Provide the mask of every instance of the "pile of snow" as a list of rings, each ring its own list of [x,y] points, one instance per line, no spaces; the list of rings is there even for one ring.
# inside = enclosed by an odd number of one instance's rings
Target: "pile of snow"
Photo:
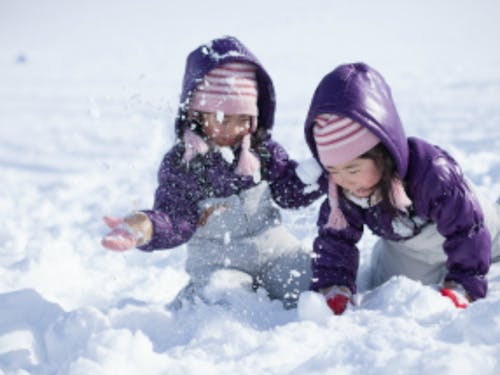
[[[106,229],[100,218],[105,214],[119,215],[152,205],[157,168],[164,152],[173,144],[173,121],[187,52],[210,38],[234,33],[257,54],[275,81],[278,101],[275,136],[295,159],[311,157],[304,143],[302,125],[313,89],[321,77],[338,64],[347,61],[364,60],[381,70],[390,83],[409,134],[425,138],[448,149],[483,193],[495,200],[500,193],[500,107],[500,51],[494,47],[500,34],[499,4],[492,0],[401,3],[392,1],[324,1],[317,4],[290,0],[287,5],[261,0],[251,1],[235,10],[230,1],[190,2],[175,6],[163,1],[87,1],[80,4],[65,1],[5,0],[0,6],[0,159],[2,223],[0,227],[0,374],[276,374],[432,374],[500,374],[500,266],[494,265],[489,274],[489,297],[458,311],[433,288],[400,276],[373,290],[367,290],[369,256],[376,239],[367,231],[360,243],[361,259],[356,302],[343,316],[332,316],[317,293],[304,292],[297,309],[285,310],[279,302],[269,300],[263,290],[252,291],[247,282],[225,274],[207,286],[205,298],[174,311],[164,308],[189,281],[184,269],[186,247],[148,254],[138,251],[111,253],[99,246]],[[283,211],[285,225],[309,247],[314,238],[318,203],[299,211]],[[314,165],[303,163],[303,178],[313,179]]]

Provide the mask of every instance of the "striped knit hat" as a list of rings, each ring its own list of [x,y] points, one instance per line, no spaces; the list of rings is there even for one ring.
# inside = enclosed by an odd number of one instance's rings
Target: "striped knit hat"
[[[349,118],[333,114],[321,114],[315,118],[315,125],[313,129],[313,133],[320,161],[325,166],[333,166],[344,163],[356,158],[368,151],[381,141],[367,129]]]
[[[220,111],[227,115],[244,114],[257,117],[258,113],[257,101],[258,91],[256,76],[256,66],[248,63],[225,63],[210,71],[196,87],[190,106],[190,109],[203,112],[215,112]]]
[[[251,133],[256,132],[258,109],[257,104],[258,90],[256,76],[256,66],[248,63],[227,63],[219,66],[208,73],[198,85],[195,90],[190,106],[190,110],[205,112],[222,112],[228,115],[244,114],[252,116]],[[256,154],[251,151],[251,134],[246,134],[242,139],[239,157],[235,172],[240,175],[251,176],[257,179],[261,167],[260,160]],[[208,143],[188,128],[184,132],[183,138],[185,146],[184,161],[189,162],[198,154],[205,154],[209,149]]]
[[[345,163],[358,157],[370,150],[380,142],[380,139],[364,127],[349,118],[333,114],[321,114],[315,118],[315,124],[313,130],[313,135],[316,145],[320,161],[325,166],[333,166]],[[347,221],[339,206],[338,192],[334,177],[331,174],[329,179],[328,198],[331,211],[326,226],[337,230],[341,230],[347,227]],[[412,204],[404,189],[403,185],[400,179],[394,178],[391,184],[391,203],[399,210],[404,210]]]

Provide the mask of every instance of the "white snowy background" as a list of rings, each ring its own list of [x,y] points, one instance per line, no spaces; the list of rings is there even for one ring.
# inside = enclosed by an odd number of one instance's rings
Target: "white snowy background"
[[[385,1],[339,0],[283,1],[117,1],[0,0],[0,325],[0,374],[438,374],[500,374],[500,267],[492,266],[489,297],[459,311],[433,289],[400,276],[373,290],[366,290],[369,255],[376,239],[367,231],[361,242],[358,306],[339,317],[332,316],[317,295],[306,292],[296,310],[284,310],[279,302],[268,300],[264,293],[235,288],[226,306],[197,304],[172,313],[164,307],[187,282],[184,245],[170,251],[113,253],[100,247],[100,237],[107,231],[100,218],[105,214],[120,215],[152,205],[157,168],[164,152],[173,144],[173,123],[186,55],[207,40],[227,34],[238,36],[260,59],[274,80],[278,102],[274,135],[296,160],[310,157],[303,139],[303,123],[312,93],[321,78],[341,62],[364,61],[381,71],[391,85],[407,134],[420,136],[447,149],[462,165],[466,173],[492,201],[500,194],[500,21],[500,2],[495,0]],[[308,246],[315,236],[316,205],[297,211],[283,211],[284,222]]]

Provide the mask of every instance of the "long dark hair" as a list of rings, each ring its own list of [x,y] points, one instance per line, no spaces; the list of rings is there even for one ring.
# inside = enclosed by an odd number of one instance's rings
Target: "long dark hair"
[[[382,200],[381,203],[383,208],[389,212],[392,217],[396,217],[399,213],[398,209],[394,206],[392,198],[392,184],[394,179],[402,180],[399,175],[395,161],[393,157],[382,143],[381,142],[358,158],[372,159],[375,165],[381,173],[381,179],[377,187],[379,188]]]

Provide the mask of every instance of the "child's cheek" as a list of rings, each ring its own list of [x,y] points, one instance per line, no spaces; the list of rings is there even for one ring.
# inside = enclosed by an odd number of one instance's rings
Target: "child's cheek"
[[[381,174],[377,171],[374,171],[369,175],[367,183],[368,182],[370,186],[374,186],[378,184],[380,182],[381,178]]]

